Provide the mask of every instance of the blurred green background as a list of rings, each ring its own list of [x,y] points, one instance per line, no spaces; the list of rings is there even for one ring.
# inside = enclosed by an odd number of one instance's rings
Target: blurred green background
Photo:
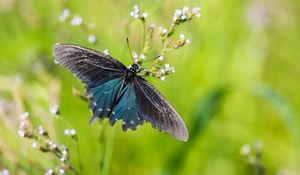
[[[55,168],[59,161],[53,155],[31,148],[32,140],[18,137],[19,115],[28,110],[35,126],[42,125],[49,133],[52,139],[59,144],[63,143],[69,147],[71,164],[78,170],[82,163],[81,174],[198,174],[205,175],[262,174],[293,175],[300,174],[300,135],[299,129],[300,97],[299,93],[300,87],[299,79],[300,75],[300,0],[231,0],[175,1],[149,0],[145,1],[47,0],[0,0],[0,170],[8,169],[11,174],[43,174],[48,168]],[[72,87],[83,92],[83,85],[67,70],[53,62],[52,46],[57,42],[78,44],[101,51],[108,49],[110,54],[128,66],[131,62],[125,39],[129,36],[133,50],[139,50],[142,25],[128,15],[135,3],[148,12],[148,24],[154,23],[157,27],[161,25],[167,27],[171,22],[174,10],[187,6],[200,6],[202,16],[179,27],[175,35],[183,33],[191,39],[191,43],[179,50],[169,52],[166,56],[167,62],[176,67],[176,73],[170,76],[164,81],[152,78],[147,79],[152,83],[164,94],[186,122],[190,135],[188,143],[180,142],[151,128],[149,123],[134,131],[122,132],[120,122],[111,128],[106,120],[89,125],[91,113],[83,100],[72,94]],[[67,22],[59,22],[59,17],[66,8],[70,10],[71,15],[77,14],[82,17],[86,27],[72,26]],[[62,133],[67,128],[75,128],[79,138],[78,143]],[[48,108],[55,104],[59,104],[60,119],[48,113]],[[90,34],[96,35],[97,42],[92,44],[87,41]]]

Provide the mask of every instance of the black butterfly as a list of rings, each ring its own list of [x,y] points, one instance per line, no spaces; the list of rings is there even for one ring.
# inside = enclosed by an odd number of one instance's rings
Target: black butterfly
[[[91,100],[89,106],[93,113],[93,116],[90,121],[91,123],[96,118],[104,119],[105,117],[109,118],[111,125],[114,125],[117,120],[123,119],[122,127],[125,132],[128,128],[134,130],[135,130],[138,125],[142,125],[144,121],[151,123],[153,128],[155,128],[162,132],[166,132],[170,134],[178,140],[187,141],[188,139],[188,131],[183,121],[179,115],[166,99],[160,94],[160,92],[141,76],[137,75],[141,70],[139,64],[131,64],[128,69],[120,62],[106,54],[93,50],[75,45],[65,44],[56,44],[53,49],[55,58],[55,62],[64,66],[77,76],[86,86],[87,97]]]

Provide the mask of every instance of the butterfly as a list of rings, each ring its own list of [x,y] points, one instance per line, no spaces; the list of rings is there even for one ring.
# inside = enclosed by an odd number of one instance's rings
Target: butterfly
[[[124,132],[128,129],[134,130],[145,122],[150,122],[153,128],[157,129],[161,132],[169,134],[178,140],[183,141],[188,141],[188,131],[181,117],[160,92],[143,77],[137,74],[141,71],[140,65],[133,63],[127,68],[122,63],[108,55],[97,51],[76,45],[66,44],[57,44],[53,46],[54,59],[55,63],[62,65],[68,69],[85,84],[86,94],[90,101],[89,106],[93,114],[92,118],[90,120],[90,124],[97,118],[103,119],[108,117],[110,125],[114,125],[118,120],[122,120],[122,128]]]

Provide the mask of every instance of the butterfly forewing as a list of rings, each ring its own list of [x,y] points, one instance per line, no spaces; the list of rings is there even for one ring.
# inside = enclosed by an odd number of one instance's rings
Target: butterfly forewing
[[[152,126],[158,129],[163,132],[166,132],[170,134],[174,137],[179,140],[188,141],[188,134],[187,129],[183,121],[179,115],[176,111],[170,104],[160,93],[157,89],[144,79],[141,77],[137,77],[135,81],[135,90],[137,98],[137,103],[139,116],[140,116],[148,122],[151,122]]]
[[[85,83],[86,83],[88,88],[97,86],[101,85],[110,80],[123,76],[127,68],[121,63],[108,55],[89,49],[82,47],[74,45],[62,44],[55,44],[54,49],[55,62],[61,64],[66,67],[70,70],[80,79]]]

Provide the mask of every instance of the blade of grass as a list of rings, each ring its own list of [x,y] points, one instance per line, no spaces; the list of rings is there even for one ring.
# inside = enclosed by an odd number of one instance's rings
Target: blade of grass
[[[180,149],[176,152],[178,153],[173,154],[167,162],[166,168],[164,172],[164,174],[176,174],[180,168],[182,166],[187,154],[190,150],[192,146],[195,141],[200,135],[208,125],[209,123],[213,118],[220,107],[222,103],[222,101],[227,93],[227,87],[222,86],[215,89],[203,98],[200,99],[195,105],[193,112],[191,116],[190,129],[189,135],[190,135],[188,143],[182,145]]]
[[[270,87],[266,85],[258,85],[254,87],[254,93],[262,97],[272,105],[275,107],[275,108],[280,114],[281,119],[289,133],[292,139],[292,140],[297,148],[300,149],[299,126],[296,114],[292,108],[288,103],[288,102],[284,100],[281,96]],[[297,163],[299,164],[300,159],[300,155],[297,156]]]

